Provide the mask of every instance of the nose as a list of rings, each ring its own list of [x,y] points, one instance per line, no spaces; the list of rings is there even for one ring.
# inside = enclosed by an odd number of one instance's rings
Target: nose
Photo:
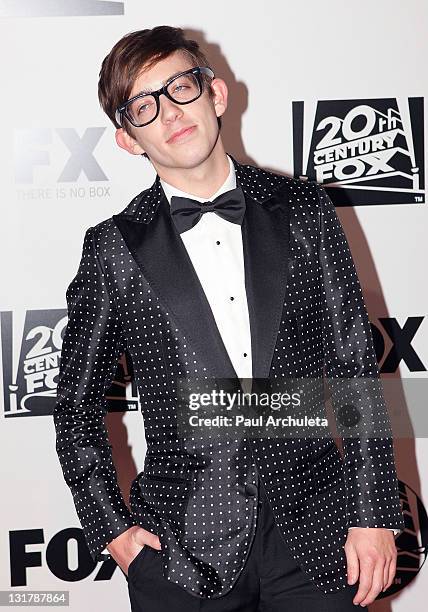
[[[165,96],[161,96],[159,100],[160,106],[160,110],[159,112],[161,121],[164,122],[174,121],[178,117],[182,116],[183,112],[179,105],[176,104]]]

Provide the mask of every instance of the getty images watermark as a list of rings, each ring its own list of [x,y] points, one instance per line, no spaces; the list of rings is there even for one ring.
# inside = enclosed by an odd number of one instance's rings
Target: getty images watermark
[[[295,392],[291,394],[287,392],[259,393],[240,391],[231,392],[223,389],[213,389],[209,392],[190,392],[188,403],[189,410],[195,412],[189,415],[189,422],[191,426],[198,427],[204,426],[213,427],[228,427],[237,426],[250,427],[307,426],[328,426],[327,418],[320,419],[320,417],[311,418],[306,415],[297,417],[296,413],[280,416],[268,413],[267,411],[279,411],[284,408],[293,408],[297,410],[301,405],[301,392]],[[264,413],[256,414],[250,409],[263,407]],[[206,407],[211,415],[203,414]],[[211,414],[215,411],[221,413]]]
[[[341,437],[362,438],[393,438],[390,411],[387,407],[382,379],[365,377],[367,378],[339,378],[225,379],[178,378],[174,382],[178,405],[177,417],[179,434],[185,436],[222,435],[236,437],[283,437],[308,438],[331,437],[332,433]]]

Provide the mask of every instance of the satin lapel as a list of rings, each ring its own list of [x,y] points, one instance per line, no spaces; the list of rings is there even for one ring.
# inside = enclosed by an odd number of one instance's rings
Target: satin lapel
[[[288,202],[281,205],[277,198],[282,196],[274,196],[262,205],[246,195],[246,211],[242,227],[246,290],[249,310],[252,353],[252,368],[253,378],[268,378],[283,308],[287,280],[289,253],[289,209]],[[283,194],[282,198],[288,197]]]
[[[128,215],[113,215],[114,220],[120,231],[131,253],[146,279],[168,311],[178,327],[198,350],[203,361],[207,363],[215,377],[238,378],[220,334],[210,306],[186,249],[171,219],[168,202],[162,190],[158,207],[149,223],[144,223],[134,219]]]

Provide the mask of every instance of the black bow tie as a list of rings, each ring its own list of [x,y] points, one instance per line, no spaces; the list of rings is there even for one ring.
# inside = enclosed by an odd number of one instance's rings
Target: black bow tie
[[[181,233],[195,226],[205,212],[214,212],[221,217],[233,223],[241,224],[244,216],[246,204],[244,195],[241,186],[221,194],[212,201],[201,202],[187,197],[173,196],[171,198],[170,210],[172,218],[179,233]]]

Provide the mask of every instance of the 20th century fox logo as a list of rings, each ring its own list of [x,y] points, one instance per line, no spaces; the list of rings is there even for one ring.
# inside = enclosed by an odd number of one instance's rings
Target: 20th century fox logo
[[[304,176],[323,184],[335,205],[402,204],[425,203],[424,182],[424,121],[423,98],[407,98],[403,97],[359,100],[336,100],[318,101],[315,106],[304,102],[293,102],[294,172],[295,177]]]
[[[4,416],[8,418],[52,415],[57,398],[57,387],[63,339],[68,319],[66,309],[49,309],[45,310],[28,310],[24,312],[0,311],[0,346],[2,361]],[[134,411],[139,409],[139,399],[131,359],[126,350],[118,360],[116,371],[110,386],[105,395],[107,412]]]

